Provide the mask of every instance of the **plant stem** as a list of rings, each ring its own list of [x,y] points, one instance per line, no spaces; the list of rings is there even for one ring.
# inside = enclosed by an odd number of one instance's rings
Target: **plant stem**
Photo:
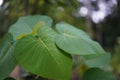
[[[39,75],[36,75],[35,79],[38,79],[39,77]]]

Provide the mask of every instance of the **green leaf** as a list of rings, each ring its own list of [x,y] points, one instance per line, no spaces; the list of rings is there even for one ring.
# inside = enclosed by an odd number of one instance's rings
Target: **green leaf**
[[[52,19],[50,17],[42,15],[36,15],[32,16],[28,16],[20,17],[18,21],[19,22],[25,23],[31,28],[33,28],[36,24],[40,22],[44,23],[44,26],[48,26],[51,27],[52,25]]]
[[[105,52],[97,42],[91,40],[89,36],[84,32],[76,28],[71,25],[63,23],[60,23],[56,25],[56,28],[58,32],[58,36],[57,34],[55,41],[58,47],[67,52],[71,54],[82,55],[86,55],[97,54],[101,54],[105,53]]]
[[[104,71],[98,68],[90,68],[92,69],[88,69],[85,73],[83,77],[83,80],[116,80],[114,76],[110,73]]]
[[[31,33],[32,33],[32,30],[27,24],[18,22],[14,24],[10,27],[9,31],[13,36],[14,40],[16,40]]]
[[[38,34],[37,36],[33,35],[32,34],[24,37],[25,38],[20,39],[16,45],[15,50],[15,54],[14,54],[19,64],[25,68],[26,70],[30,72],[46,78],[54,79],[59,80],[57,79],[65,80],[69,80],[70,75],[71,71],[72,64],[72,60],[70,55],[58,49],[55,44],[54,39],[54,38],[56,34],[50,27],[40,27],[38,30]]]
[[[20,39],[21,38],[29,34],[34,33],[35,33],[36,29],[37,31],[37,27],[35,28],[33,27],[38,26],[44,26],[42,25],[47,26],[49,26],[49,28],[52,24],[52,19],[51,18],[47,16],[36,15],[34,16],[27,16],[19,18],[19,20],[14,24],[10,27],[9,31],[13,36],[14,40]]]
[[[108,65],[109,65],[111,56],[109,53],[105,53],[107,54],[101,54],[97,55],[99,54],[95,55],[84,56],[86,65],[88,65],[90,67],[97,67],[102,68]]]
[[[11,44],[11,43],[13,40],[11,35],[10,34],[6,34],[4,38],[0,41],[0,80],[2,80],[7,77],[9,76],[9,75],[16,65],[15,58],[13,57],[14,45]]]

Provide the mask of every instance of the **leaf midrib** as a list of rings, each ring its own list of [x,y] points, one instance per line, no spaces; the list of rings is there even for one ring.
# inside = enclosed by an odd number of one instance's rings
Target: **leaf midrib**
[[[51,51],[44,42],[41,38],[38,38],[39,40],[48,51],[51,55],[57,64],[61,66],[59,62],[57,60],[54,55],[52,55]],[[61,68],[59,67],[61,70],[63,72]]]

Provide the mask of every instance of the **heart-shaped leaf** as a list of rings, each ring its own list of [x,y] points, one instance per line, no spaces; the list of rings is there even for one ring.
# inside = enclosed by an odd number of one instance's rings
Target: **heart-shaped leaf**
[[[116,80],[114,76],[110,73],[104,71],[98,68],[90,68],[92,69],[88,69],[85,73],[83,77],[83,80]]]
[[[20,39],[16,45],[15,50],[15,54],[14,54],[19,64],[24,67],[24,68],[30,72],[38,75],[44,77],[52,79],[54,79],[59,80],[57,79],[65,80],[69,80],[70,75],[71,71],[72,64],[72,60],[70,55],[58,49],[55,44],[54,39],[54,38],[56,34],[50,27],[40,27],[38,30],[38,34],[36,36],[31,34],[32,35],[28,35],[21,39]]]
[[[13,36],[14,40],[16,40],[22,37],[23,36],[25,36],[33,32],[34,32],[35,28],[34,27],[38,25],[41,26],[45,25],[43,26],[49,26],[49,28],[52,24],[52,19],[51,18],[47,16],[36,15],[34,16],[27,16],[19,18],[19,20],[14,24],[10,27],[9,31]]]
[[[56,28],[58,32],[58,36],[57,34],[55,41],[58,47],[67,52],[71,54],[82,55],[86,55],[97,54],[101,54],[106,52],[100,47],[100,45],[96,42],[91,40],[89,36],[84,32],[68,24],[62,23],[60,23],[56,25]]]
[[[11,35],[10,34],[6,34],[4,38],[0,41],[0,80],[2,80],[7,77],[9,76],[9,75],[16,65],[16,62],[14,56],[13,58],[14,45],[11,44],[11,43],[13,40]]]

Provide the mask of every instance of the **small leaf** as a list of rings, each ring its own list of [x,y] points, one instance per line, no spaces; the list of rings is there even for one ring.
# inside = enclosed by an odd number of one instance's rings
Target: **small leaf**
[[[43,26],[51,26],[52,24],[52,19],[50,17],[46,16],[34,15],[36,16],[27,16],[19,18],[19,20],[14,24],[10,27],[9,32],[13,35],[13,39],[16,40],[20,39],[29,34],[35,33],[38,28],[36,28],[40,26],[41,26],[45,25]],[[34,26],[38,26],[36,27]]]
[[[32,30],[27,24],[18,22],[14,24],[10,27],[9,32],[10,33],[13,35],[13,39],[15,40],[20,39],[25,36],[32,33]]]
[[[33,28],[37,23],[42,22],[44,25],[44,26],[48,26],[51,27],[52,25],[52,19],[50,17],[42,15],[35,15],[33,16],[28,16],[20,17],[18,21],[18,22],[25,23],[31,28],[33,29]],[[46,24],[44,24],[44,23],[45,23]]]
[[[13,58],[14,45],[11,44],[11,43],[13,40],[11,35],[10,34],[6,34],[4,38],[0,41],[0,80],[2,80],[7,77],[9,76],[9,75],[12,71],[16,65],[16,62],[14,56]]]
[[[59,80],[57,79],[65,80],[69,80],[71,71],[72,64],[72,60],[70,55],[58,49],[55,44],[54,39],[54,38],[56,34],[50,27],[40,27],[38,31],[38,32],[37,36],[31,35],[33,34],[23,37],[25,38],[20,39],[16,45],[15,49],[15,53],[14,54],[19,64],[25,68],[26,70],[30,72],[46,78],[54,79]]]
[[[98,68],[90,68],[92,69],[88,69],[85,73],[83,77],[83,80],[116,80],[114,76],[110,73],[104,71]]]
[[[75,28],[72,26],[68,24],[62,23],[60,23],[56,25],[56,28],[58,32],[58,36],[57,34],[55,41],[58,47],[67,52],[71,54],[80,55],[86,55],[97,54],[101,54],[105,53],[105,52],[97,42],[91,40],[89,36],[84,32],[76,28]]]

